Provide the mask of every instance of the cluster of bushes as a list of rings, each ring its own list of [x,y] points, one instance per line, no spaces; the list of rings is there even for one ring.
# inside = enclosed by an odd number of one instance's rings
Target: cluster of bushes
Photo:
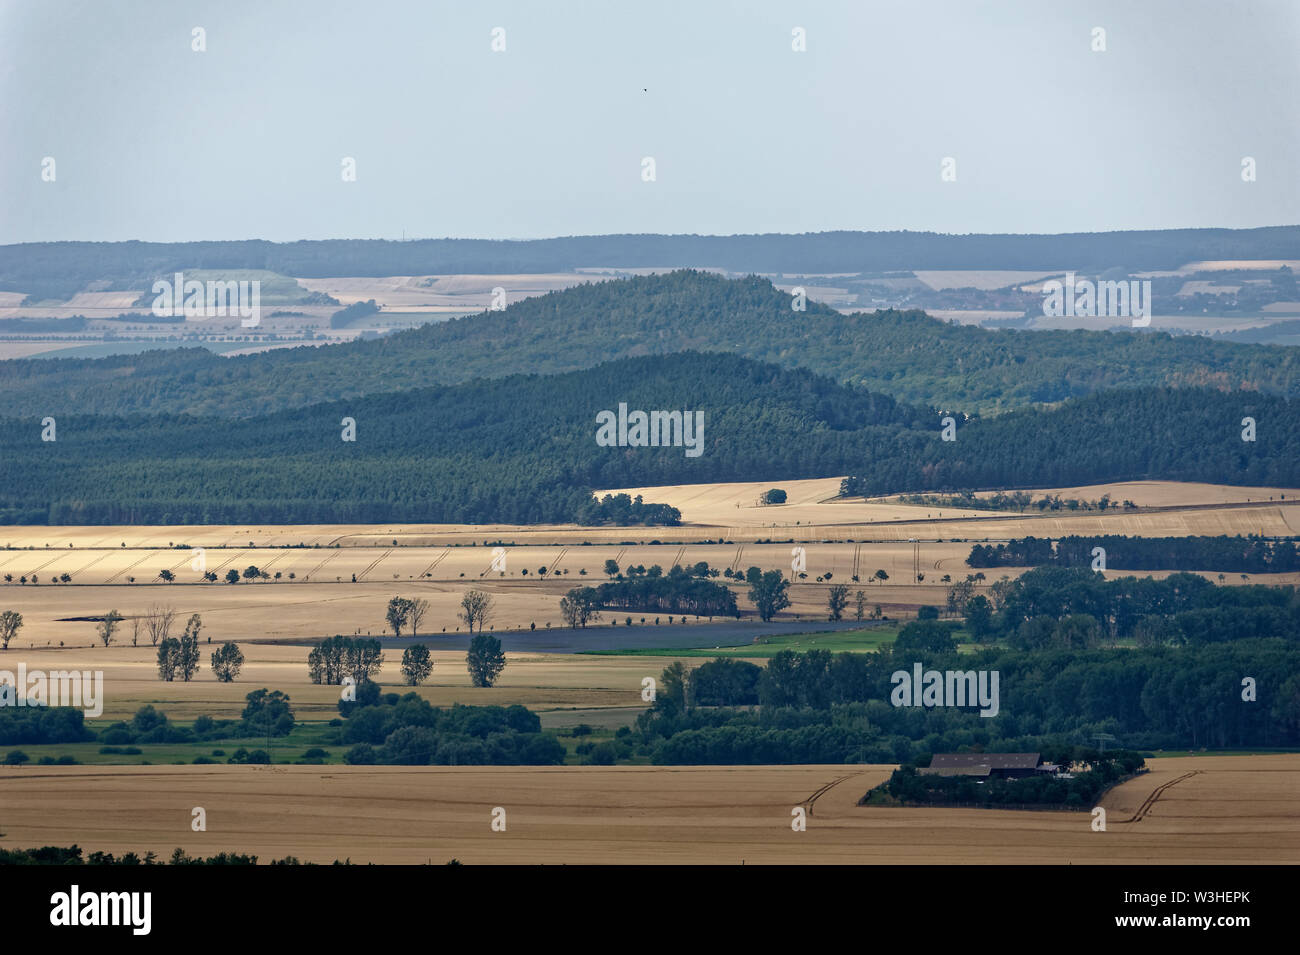
[[[575,752],[581,765],[599,765],[606,766],[631,759],[638,753],[629,727],[623,726],[616,731],[614,739],[599,742],[585,741],[575,746]],[[573,735],[590,735],[591,727],[585,727],[585,734],[580,732],[582,725],[571,731]]]
[[[1044,774],[1014,779],[991,778],[983,782],[968,776],[921,775],[915,765],[904,765],[892,773],[890,779],[868,794],[867,801],[872,802],[877,792],[905,804],[936,805],[957,803],[987,805],[1032,804],[1065,806],[1082,810],[1093,806],[1104,791],[1125,777],[1142,769],[1146,762],[1140,754],[1129,751],[1114,751],[1102,755],[1092,751],[1076,749],[1060,759],[1061,765],[1084,763],[1089,768],[1066,779]]]
[[[340,701],[339,708],[345,718],[338,735],[340,744],[352,744],[343,759],[350,764],[455,765],[556,765],[564,762],[565,748],[554,737],[541,733],[540,718],[525,707],[516,704],[507,707],[454,705],[449,709],[436,708],[413,692],[382,694],[375,683],[359,685],[356,702]]]
[[[140,743],[191,743],[203,738],[197,731],[197,720],[195,729],[177,726],[170,722],[166,714],[147,704],[138,709],[130,721],[117,721],[100,731],[97,738],[107,749]]]
[[[76,707],[0,707],[0,745],[71,743],[96,741],[102,744],[100,752],[105,754],[138,755],[141,751],[134,744],[183,744],[215,739],[266,736],[287,736],[295,723],[289,697],[281,692],[259,689],[246,695],[247,703],[239,720],[216,720],[206,715],[199,716],[189,728],[171,722],[165,713],[148,704],[139,708],[130,721],[115,721],[97,733],[85,725],[83,711]]]
[[[378,639],[335,636],[324,640],[311,651],[308,658],[309,674],[314,684],[340,685],[345,677],[349,677],[358,685],[370,680],[378,673],[383,663],[382,645]]]
[[[95,738],[95,733],[85,726],[83,710],[71,707],[33,706],[0,706],[0,745],[63,743],[85,742]]]
[[[690,672],[688,680],[688,691],[693,704],[701,706],[734,706],[755,705],[759,703],[758,685],[764,669],[746,661],[727,658],[719,658],[696,667]]]
[[[330,319],[330,328],[335,329],[347,328],[355,321],[378,313],[380,308],[374,298],[366,301],[357,301],[333,313]]]
[[[615,524],[620,526],[639,525],[653,525],[676,526],[681,522],[680,510],[667,504],[643,502],[641,494],[633,498],[624,492],[616,495],[607,494],[598,500],[593,497],[588,504],[578,509],[576,523],[589,526]]]
[[[266,736],[287,736],[294,726],[294,717],[288,696],[279,691],[260,689],[246,695],[247,703],[239,720],[217,720],[207,715],[198,716],[191,727],[180,727],[171,722],[165,713],[148,704],[139,709],[129,722],[118,721],[99,731],[98,742],[116,747],[145,743],[192,743],[206,740]]]
[[[52,765],[78,765],[79,761],[70,755],[64,755],[56,758],[46,755],[39,758],[36,763],[43,766]],[[5,765],[14,766],[23,765],[30,762],[30,756],[21,750],[11,750],[5,756],[3,761]]]
[[[1059,495],[1045,495],[1036,500],[1031,493],[1025,491],[999,492],[984,496],[977,496],[974,490],[966,489],[949,495],[910,494],[896,496],[899,503],[927,506],[956,508],[974,510],[1015,510],[1023,512],[1031,507],[1043,512],[1064,510],[1075,511],[1118,509],[1121,505],[1111,501],[1108,494],[1096,500],[1068,498],[1063,500]],[[1136,509],[1136,505],[1126,499],[1122,506],[1124,510]]]
[[[640,568],[629,568],[625,579],[603,583],[594,588],[596,605],[603,609],[692,614],[699,616],[740,616],[735,596],[730,588],[713,582],[700,575],[698,565],[689,571],[675,565],[665,576],[656,565],[641,575]],[[704,572],[709,573],[706,565]]]

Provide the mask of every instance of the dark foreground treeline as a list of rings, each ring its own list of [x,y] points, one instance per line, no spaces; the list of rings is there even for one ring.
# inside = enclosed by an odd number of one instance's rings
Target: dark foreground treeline
[[[1124,651],[996,650],[959,654],[783,652],[763,667],[726,659],[698,668],[688,676],[666,672],[654,706],[638,719],[635,740],[656,764],[758,764],[927,762],[931,754],[977,747],[990,752],[1046,751],[1049,747],[1081,744],[1097,732],[1115,735],[1126,747],[1142,749],[1300,747],[1300,647],[1276,638],[1187,648],[1155,648]],[[978,708],[895,706],[891,704],[894,671],[910,671],[917,661],[927,670],[998,671],[1000,712],[994,717],[979,716]],[[715,706],[696,704],[689,694],[703,682],[711,687],[699,697]],[[734,695],[716,690],[719,684],[735,688]],[[1244,699],[1248,678],[1255,698]],[[708,670],[746,670],[721,675]],[[740,709],[756,699],[760,707]]]
[[[152,851],[141,854],[129,851],[118,856],[98,850],[87,855],[75,844],[69,847],[51,846],[27,849],[0,849],[0,865],[38,865],[137,866],[168,865],[209,866],[256,865],[259,858],[255,855],[227,852],[221,852],[209,857],[191,856],[178,847],[167,860],[163,861]],[[269,861],[269,865],[314,865],[314,863],[303,863],[294,855]],[[335,860],[334,865],[352,865],[350,861]]]
[[[1104,548],[1106,567],[1116,569],[1169,570],[1190,571],[1197,570],[1242,573],[1282,573],[1300,570],[1300,552],[1292,540],[1270,541],[1255,537],[1227,536],[1203,536],[1159,538],[1102,535],[1064,537],[1055,542],[1045,538],[1026,537],[995,545],[974,544],[966,563],[973,568],[984,568],[1051,565],[1073,567],[1090,567],[1094,561],[1093,548]]]
[[[594,501],[594,488],[807,478],[849,472],[843,491],[851,495],[1036,483],[1049,486],[1143,479],[1285,486],[1300,485],[1300,430],[1288,425],[1297,417],[1297,402],[1256,393],[1156,389],[1106,392],[1048,410],[1025,410],[956,425],[956,441],[941,441],[941,414],[813,375],[722,354],[682,353],[616,361],[585,371],[547,377],[530,375],[330,403],[242,420],[180,416],[58,416],[55,440],[42,440],[42,418],[0,418],[0,522],[61,524],[378,523],[392,521],[470,523],[672,523],[672,510],[620,499]],[[626,403],[630,410],[702,411],[705,424],[696,456],[688,447],[606,447],[596,443],[596,416]],[[1241,441],[1241,418],[1257,419],[1257,441]]]

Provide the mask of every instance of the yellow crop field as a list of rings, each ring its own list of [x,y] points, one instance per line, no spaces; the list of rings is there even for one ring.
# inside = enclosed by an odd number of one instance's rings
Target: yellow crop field
[[[264,861],[289,855],[316,862],[441,863],[454,858],[466,863],[761,864],[834,863],[1239,864],[1300,862],[1300,755],[1152,759],[1152,772],[1124,784],[1106,795],[1107,831],[1093,831],[1091,813],[862,807],[855,804],[864,791],[886,779],[893,767],[875,765],[667,767],[330,767],[297,766],[7,767],[0,771],[0,804],[5,805],[5,847],[76,843],[90,850],[171,852],[177,845],[192,853],[253,852]],[[1132,822],[1133,814],[1162,783],[1181,777]],[[198,805],[206,810],[207,832],[191,832],[191,810]],[[791,829],[792,811],[801,806],[807,814],[806,832]],[[492,830],[492,812],[505,812],[505,831]]]
[[[681,508],[685,524],[676,528],[489,525],[353,525],[0,527],[0,607],[20,611],[26,621],[18,646],[86,645],[93,639],[94,619],[113,608],[128,618],[123,629],[154,605],[172,605],[183,618],[198,612],[213,640],[306,639],[337,633],[382,634],[385,608],[391,596],[421,597],[431,604],[424,631],[455,633],[459,600],[471,586],[489,591],[497,603],[492,623],[499,631],[562,626],[559,599],[571,587],[605,581],[604,562],[614,560],[621,568],[705,564],[741,573],[751,566],[792,574],[793,548],[802,547],[807,576],[794,581],[790,606],[777,620],[822,620],[829,586],[845,583],[892,616],[908,616],[921,604],[943,604],[950,579],[965,579],[971,543],[1029,536],[1120,534],[1139,536],[1238,535],[1288,536],[1300,533],[1300,490],[1160,482],[1131,482],[1030,492],[1088,499],[1133,500],[1138,510],[1009,513],[901,505],[891,500],[836,500],[839,478],[781,482],[790,502],[776,507],[756,504],[768,484],[721,484],[625,489]],[[1297,584],[1300,575],[1250,575],[1250,583]],[[1022,574],[1025,568],[999,568],[984,581]],[[737,601],[743,612],[752,609],[740,584]],[[250,581],[242,576],[251,566],[268,576]],[[889,575],[884,584],[871,582],[877,569]],[[242,575],[236,585],[224,581],[231,570]],[[217,582],[203,582],[203,571],[217,574]],[[1139,572],[1111,569],[1109,577]],[[1234,573],[1224,583],[1244,582]]]

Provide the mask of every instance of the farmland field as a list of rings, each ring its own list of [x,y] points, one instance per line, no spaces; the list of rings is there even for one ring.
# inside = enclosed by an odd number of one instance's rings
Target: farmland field
[[[1153,771],[1123,784],[1105,797],[1107,832],[1092,832],[1090,813],[859,807],[861,793],[885,779],[893,767],[879,765],[710,767],[371,767],[251,766],[39,767],[0,770],[0,801],[5,807],[5,845],[72,844],[103,850],[208,853],[224,850],[256,853],[263,861],[289,855],[316,862],[441,863],[455,857],[465,863],[944,864],[1161,864],[1294,863],[1300,860],[1300,755],[1184,757],[1148,760]],[[1194,773],[1163,792],[1138,821],[1127,822],[1158,785]],[[207,832],[191,832],[191,809],[199,805],[207,812]],[[791,831],[792,808],[809,808],[806,832]],[[506,832],[492,832],[489,815],[496,806],[506,810]]]
[[[88,645],[94,625],[86,620],[114,608],[130,619],[158,602],[174,605],[181,614],[202,613],[207,634],[215,640],[310,639],[333,633],[382,635],[384,607],[394,594],[424,597],[431,605],[424,632],[456,633],[456,608],[465,589],[480,586],[498,601],[493,625],[500,631],[562,626],[558,600],[569,588],[604,581],[604,562],[613,558],[621,567],[705,563],[742,573],[749,566],[790,571],[793,540],[805,549],[808,576],[790,587],[791,607],[777,616],[778,621],[823,620],[828,589],[858,576],[868,603],[895,617],[911,615],[922,604],[943,604],[950,579],[963,579],[972,543],[1027,536],[1056,537],[1075,534],[1291,536],[1300,533],[1300,490],[1141,482],[1031,492],[1092,500],[1105,494],[1140,505],[1133,511],[1018,513],[941,509],[885,501],[835,500],[839,478],[816,480],[642,488],[629,490],[682,509],[684,525],[677,527],[581,527],[574,525],[353,525],[0,527],[0,603],[24,614],[27,625],[14,646]],[[790,504],[760,507],[756,497],[773,484],[788,490]],[[227,585],[225,574],[254,566],[271,577]],[[1300,574],[1251,574],[1250,583],[1297,584]],[[506,571],[491,571],[493,546],[505,547]],[[913,537],[918,538],[922,582],[913,582]],[[988,574],[986,585],[1004,574],[1016,578],[1028,568],[1007,567]],[[198,566],[218,575],[218,583],[204,583]],[[878,568],[889,575],[885,582],[869,582]],[[163,569],[175,574],[174,584],[158,580]],[[1135,573],[1111,569],[1109,577]],[[742,586],[738,602],[748,612]],[[1225,583],[1245,582],[1235,573]]]

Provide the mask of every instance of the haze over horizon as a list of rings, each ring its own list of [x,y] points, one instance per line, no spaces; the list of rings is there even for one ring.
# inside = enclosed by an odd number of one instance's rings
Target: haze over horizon
[[[130,17],[102,4],[69,2],[0,5],[0,242],[444,237],[525,239],[606,234],[738,235],[849,230],[1013,234],[1192,228],[1248,228],[1300,222],[1300,128],[1270,105],[1300,98],[1300,7],[1285,3],[1110,3],[1079,12],[1020,1],[978,6],[943,0],[892,10],[833,2],[810,9],[788,2],[613,9],[577,2],[558,12],[506,1],[483,11],[384,1],[360,11],[339,2],[285,3],[271,7],[137,2]],[[956,159],[956,182],[939,177],[944,157]],[[794,27],[806,29],[807,51],[791,50]],[[356,182],[341,179],[342,158],[356,160]],[[1241,179],[1243,157],[1257,161],[1256,181]],[[642,158],[654,157],[656,181],[642,181]],[[41,180],[44,158],[57,161],[55,182]],[[1091,50],[1095,27],[1106,29],[1106,51]],[[204,52],[191,50],[193,28],[206,30]],[[495,27],[505,28],[505,51],[491,50]]]

